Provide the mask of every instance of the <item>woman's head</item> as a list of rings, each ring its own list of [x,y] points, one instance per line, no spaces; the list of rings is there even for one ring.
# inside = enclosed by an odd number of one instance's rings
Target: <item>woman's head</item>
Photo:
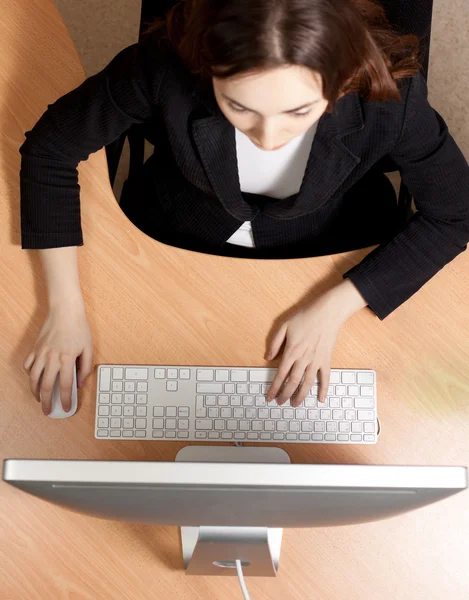
[[[421,66],[417,59],[418,41],[415,36],[399,36],[392,32],[382,7],[369,0],[186,0],[176,3],[164,19],[153,22],[145,34],[167,37],[191,73],[212,81],[216,99],[224,115],[254,142],[268,149],[286,143],[309,128],[327,110],[331,113],[340,96],[356,91],[369,100],[400,99],[396,80],[414,74]],[[312,106],[299,109],[304,103]]]

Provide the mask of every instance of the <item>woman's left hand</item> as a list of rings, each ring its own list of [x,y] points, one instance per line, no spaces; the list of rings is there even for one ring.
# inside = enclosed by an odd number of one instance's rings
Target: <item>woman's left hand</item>
[[[267,395],[267,401],[272,401],[278,394],[277,403],[282,404],[290,398],[304,377],[297,394],[291,401],[291,406],[298,406],[303,402],[312,386],[319,370],[319,400],[323,402],[327,395],[330,377],[331,360],[338,333],[341,326],[353,312],[367,304],[349,279],[325,293],[304,308],[299,309],[281,324],[273,338],[267,358],[273,361],[285,340],[285,346],[282,358],[275,377]]]

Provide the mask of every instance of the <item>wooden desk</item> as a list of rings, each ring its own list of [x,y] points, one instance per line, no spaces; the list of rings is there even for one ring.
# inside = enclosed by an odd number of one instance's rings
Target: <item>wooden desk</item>
[[[80,275],[94,340],[94,363],[241,364],[262,366],[266,340],[275,319],[311,290],[319,291],[341,279],[341,274],[371,249],[316,259],[280,261],[247,261],[197,254],[164,246],[141,233],[123,216],[110,189],[104,149],[79,166],[85,243],[79,251]],[[172,460],[183,444],[151,441],[98,441],[93,437],[95,373],[80,394],[81,409],[73,418],[61,421],[46,419],[30,394],[23,363],[45,318],[45,291],[37,253],[21,251],[19,229],[19,145],[49,104],[85,79],[79,59],[52,0],[4,0],[0,28],[1,167],[0,184],[0,226],[2,230],[0,368],[0,441],[2,458],[38,458],[136,460]],[[364,464],[469,465],[469,356],[468,253],[463,253],[408,302],[382,323],[367,308],[357,313],[342,327],[333,358],[333,366],[374,368],[378,371],[379,409],[383,431],[377,446],[284,445],[294,462]],[[191,578],[184,575],[178,529],[98,520],[59,509],[1,483],[0,544],[0,597],[4,600],[148,600],[172,598],[198,600],[241,600],[235,578]],[[325,600],[463,600],[469,598],[469,525],[468,494],[463,494],[398,518],[360,526],[285,531],[279,576],[275,579],[249,579],[252,600],[320,599]]]

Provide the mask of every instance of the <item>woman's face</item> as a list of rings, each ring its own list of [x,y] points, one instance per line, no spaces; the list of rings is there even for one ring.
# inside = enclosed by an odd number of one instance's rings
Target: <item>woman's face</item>
[[[307,130],[320,118],[327,108],[328,102],[322,95],[322,78],[307,67],[292,65],[272,69],[256,74],[238,76],[225,79],[213,78],[213,86],[216,99],[221,110],[232,125],[249,137],[254,144],[264,150],[276,150]]]

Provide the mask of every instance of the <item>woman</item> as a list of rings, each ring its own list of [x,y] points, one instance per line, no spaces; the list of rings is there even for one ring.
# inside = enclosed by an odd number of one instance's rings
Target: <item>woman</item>
[[[418,40],[412,36],[400,37],[392,32],[381,7],[367,0],[190,0],[177,3],[164,21],[157,21],[143,41],[121,51],[104,69],[49,106],[22,146],[21,187],[22,248],[40,249],[48,288],[49,314],[34,347],[24,362],[32,392],[48,414],[53,385],[60,372],[61,394],[68,409],[74,361],[79,358],[78,382],[81,387],[92,369],[92,344],[78,278],[76,247],[82,244],[76,165],[93,152],[115,140],[135,122],[143,125],[156,150],[133,181],[129,181],[122,202],[124,212],[147,234],[171,244],[211,253],[269,258],[321,255],[381,244],[345,275],[341,283],[286,319],[272,340],[267,358],[274,359],[285,345],[276,377],[268,395],[283,404],[298,388],[295,405],[301,403],[319,372],[321,400],[327,393],[332,352],[340,326],[353,313],[367,305],[382,321],[466,247],[469,236],[469,168],[440,115],[430,107],[417,56]],[[399,169],[415,200],[417,211],[407,222],[398,219],[394,190],[382,171]]]

